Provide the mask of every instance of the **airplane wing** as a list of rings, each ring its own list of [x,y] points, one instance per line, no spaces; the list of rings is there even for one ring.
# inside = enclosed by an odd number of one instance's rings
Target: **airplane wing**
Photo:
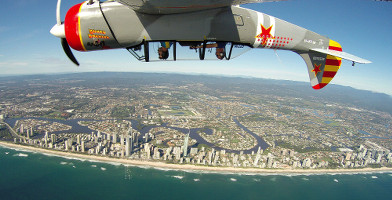
[[[312,87],[317,90],[322,88],[329,84],[337,73],[340,68],[343,59],[358,63],[365,64],[371,63],[370,61],[358,57],[342,51],[341,45],[335,41],[331,40],[330,41],[328,49],[311,49],[307,52],[297,52],[304,60],[308,68],[308,72],[311,84]]]
[[[258,3],[280,1],[286,1],[284,0],[115,0],[122,4],[126,5],[130,7],[134,10],[138,12],[150,14],[171,14],[189,12],[198,11],[208,9],[223,7],[235,5],[254,3]]]
[[[345,52],[333,50],[327,49],[312,49],[310,50],[322,53],[329,55],[335,56],[343,59],[351,61],[362,64],[367,64],[371,63],[371,61],[366,60]]]

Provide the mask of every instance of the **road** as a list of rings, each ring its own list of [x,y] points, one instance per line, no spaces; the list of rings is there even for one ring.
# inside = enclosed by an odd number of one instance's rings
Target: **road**
[[[5,124],[12,135],[13,137],[18,138],[26,139],[26,137],[18,135],[14,129],[7,123],[6,122],[2,122],[2,124]]]

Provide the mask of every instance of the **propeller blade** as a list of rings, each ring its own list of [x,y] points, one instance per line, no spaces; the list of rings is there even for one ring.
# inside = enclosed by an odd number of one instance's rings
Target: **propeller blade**
[[[66,39],[65,38],[61,38],[61,43],[64,51],[68,57],[75,65],[79,66],[79,64],[75,57],[74,56],[68,44]]]
[[[60,12],[61,0],[58,0],[57,4],[56,13],[56,17],[57,25],[61,25],[62,24],[61,19]]]

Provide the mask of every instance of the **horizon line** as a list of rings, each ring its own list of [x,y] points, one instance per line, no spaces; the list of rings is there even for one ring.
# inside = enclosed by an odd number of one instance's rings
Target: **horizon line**
[[[246,75],[240,75],[218,74],[199,73],[191,72],[183,72],[161,71],[151,72],[141,71],[85,71],[81,72],[69,72],[47,73],[42,73],[20,74],[0,74],[0,78],[14,77],[23,76],[38,76],[65,75],[72,74],[95,73],[130,73],[153,74],[168,74],[177,75],[200,76],[214,76],[230,78],[257,79],[275,81],[282,81],[295,82],[299,83],[308,84],[308,82],[295,80],[279,79],[270,78],[258,77]],[[384,94],[392,98],[392,94],[390,94],[383,92],[376,91],[365,89],[356,88],[352,86],[343,85],[334,83],[330,83],[329,85],[334,86],[338,86],[347,87],[352,89],[364,91],[381,94]]]

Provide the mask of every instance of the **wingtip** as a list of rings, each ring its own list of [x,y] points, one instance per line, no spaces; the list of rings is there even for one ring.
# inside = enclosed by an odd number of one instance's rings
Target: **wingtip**
[[[321,83],[318,84],[311,87],[314,88],[312,89],[319,90],[325,87],[327,84]]]

